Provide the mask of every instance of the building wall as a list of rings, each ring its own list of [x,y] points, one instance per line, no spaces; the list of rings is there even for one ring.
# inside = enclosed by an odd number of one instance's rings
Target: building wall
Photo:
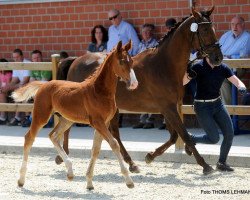
[[[135,26],[138,32],[141,25],[145,23],[154,23],[156,26],[157,38],[161,37],[165,33],[164,26],[165,20],[169,17],[176,17],[179,21],[183,17],[188,16],[190,12],[189,5],[189,1],[185,0],[135,0],[131,2],[130,0],[81,0],[83,1],[56,2],[4,5],[0,5],[0,11],[1,15],[0,22],[0,57],[11,58],[11,52],[16,48],[22,48],[27,58],[32,50],[37,49],[41,49],[44,53],[45,58],[49,58],[51,54],[64,50],[68,52],[73,56],[79,56],[86,47],[90,41],[90,32],[94,25],[101,24],[108,28],[110,24],[107,18],[107,11],[115,7],[120,10],[124,18]],[[218,37],[224,32],[229,29],[229,23],[233,15],[239,14],[245,18],[247,22],[247,28],[250,28],[250,0],[202,0],[198,1],[199,8],[204,9],[216,5],[212,18],[215,24]]]
[[[189,0],[135,0],[131,2],[131,0],[81,0],[79,1],[70,1],[56,2],[36,3],[16,4],[0,5],[0,56],[11,60],[11,52],[16,48],[20,48],[24,51],[25,57],[29,58],[31,50],[40,49],[43,53],[46,60],[50,60],[50,55],[65,50],[72,56],[80,56],[87,46],[90,41],[90,30],[97,24],[102,24],[108,28],[110,24],[107,18],[107,11],[113,8],[117,8],[121,11],[123,18],[134,25],[138,33],[141,25],[145,23],[155,23],[157,36],[159,39],[165,32],[164,21],[170,17],[175,17],[178,21],[184,17],[190,15]],[[215,10],[212,16],[212,19],[215,25],[218,38],[226,31],[230,29],[230,21],[233,16],[239,15],[245,18],[246,22],[246,28],[250,31],[250,0],[198,0],[198,9],[208,9],[215,4]],[[249,73],[244,77],[246,82],[249,86],[250,75]]]
[[[42,3],[4,5],[0,5],[0,11],[1,15],[0,22],[0,57],[10,58],[12,50],[18,47],[22,49],[28,58],[31,50],[37,49],[41,49],[44,53],[45,58],[49,58],[50,54],[64,50],[68,51],[71,55],[79,56],[86,47],[90,40],[90,32],[93,26],[97,24],[103,24],[107,29],[110,24],[107,18],[107,11],[115,7],[120,10],[125,20],[131,22],[136,28],[139,34],[139,27],[144,23],[154,23],[156,26],[157,38],[165,34],[164,25],[165,20],[169,17],[176,17],[179,21],[183,17],[188,16],[190,12],[189,5],[189,1],[185,0],[135,0],[131,2],[130,0],[83,0],[81,1],[58,2]],[[233,15],[239,14],[245,18],[247,22],[247,28],[250,28],[249,20],[250,18],[250,0],[198,0],[199,8],[209,8],[214,4],[216,7],[212,18],[215,24],[218,37],[224,32],[229,29],[229,23]]]

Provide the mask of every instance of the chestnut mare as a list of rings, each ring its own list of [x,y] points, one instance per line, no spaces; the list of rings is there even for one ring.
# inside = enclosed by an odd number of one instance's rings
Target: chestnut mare
[[[183,22],[163,38],[158,48],[148,49],[132,58],[133,60],[133,68],[140,84],[138,88],[132,92],[126,91],[123,83],[118,83],[116,95],[116,99],[117,107],[124,110],[151,113],[161,113],[165,118],[170,135],[170,139],[165,143],[153,152],[147,154],[145,159],[147,163],[153,162],[154,158],[164,153],[171,145],[175,144],[179,135],[186,145],[186,152],[195,156],[197,163],[203,167],[203,173],[208,174],[212,172],[213,168],[207,164],[197,151],[194,144],[191,140],[181,119],[179,113],[184,93],[183,80],[183,76],[186,71],[191,50],[197,50],[203,57],[208,56],[214,65],[220,64],[223,58],[219,45],[216,38],[215,33],[209,18],[214,8],[204,12],[197,12],[192,7],[192,15]],[[93,62],[90,66],[85,66],[78,62],[74,61],[69,69],[67,80],[79,82],[90,75],[97,65]],[[129,155],[121,142],[118,127],[118,112],[111,121],[110,128],[111,132],[120,144],[122,154],[125,161],[130,165],[129,169],[133,172],[139,172],[138,168]],[[65,132],[64,148],[68,153],[68,132]],[[60,163],[60,157],[57,157],[55,162]]]
[[[25,136],[23,160],[20,172],[20,177],[17,184],[21,187],[24,185],[27,166],[28,155],[38,131],[47,123],[53,112],[61,114],[59,122],[49,135],[50,139],[65,163],[67,170],[67,176],[70,181],[74,178],[72,164],[68,156],[63,149],[61,145],[63,138],[63,133],[75,122],[89,124],[99,132],[95,134],[95,138],[93,145],[91,160],[89,164],[86,176],[87,182],[87,189],[93,189],[92,179],[94,166],[101,144],[103,138],[108,142],[118,159],[127,187],[133,188],[134,184],[128,173],[123,160],[118,142],[114,138],[108,129],[109,123],[116,111],[115,95],[117,83],[117,76],[130,83],[129,89],[135,89],[138,84],[132,66],[133,62],[127,51],[132,47],[131,41],[122,48],[121,40],[115,49],[108,56],[92,77],[80,83],[56,80],[45,83],[41,82],[33,82],[15,91],[12,96],[16,102],[26,101],[31,97],[35,96],[31,127]]]

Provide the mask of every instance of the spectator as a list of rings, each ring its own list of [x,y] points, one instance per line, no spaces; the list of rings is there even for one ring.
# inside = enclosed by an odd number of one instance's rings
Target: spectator
[[[221,99],[220,94],[220,88],[224,80],[227,79],[237,87],[240,93],[244,94],[246,92],[246,88],[244,84],[236,77],[228,66],[224,64],[218,66],[214,66],[210,63],[209,58],[205,58],[199,62],[192,67],[192,70],[196,73],[197,91],[195,96],[194,105],[194,109],[199,123],[202,127],[205,130],[206,134],[200,135],[191,135],[191,139],[196,143],[214,144],[218,142],[220,138],[218,128],[220,129],[223,135],[223,139],[220,150],[220,154],[219,159],[217,163],[217,169],[221,171],[233,171],[234,169],[229,166],[226,162],[228,154],[230,150],[233,140],[234,133],[233,126],[231,119]],[[193,78],[191,74],[186,73],[183,79],[184,86],[186,84]],[[186,145],[185,149],[188,155],[192,155],[190,151]]]
[[[165,24],[167,33],[171,31],[171,29],[173,29],[174,28],[176,23],[177,23],[176,19],[172,18],[170,18],[166,20]]]
[[[88,47],[88,51],[93,52],[102,52],[107,50],[108,33],[106,29],[101,25],[97,25],[92,29],[91,34],[91,42]]]
[[[134,56],[138,53],[138,46],[140,41],[139,40],[136,32],[132,25],[122,20],[122,17],[120,11],[116,9],[113,9],[108,12],[109,21],[110,20],[112,24],[109,28],[108,33],[108,37],[109,37],[107,45],[107,51],[109,52],[116,46],[119,41],[122,41],[123,46],[125,44],[131,39],[132,41],[133,46],[131,51],[130,52],[131,55]]]
[[[250,35],[245,29],[245,22],[243,18],[238,16],[236,16],[232,18],[231,23],[231,30],[223,34],[219,41],[219,42],[221,46],[221,50],[225,58],[242,58],[249,57],[250,53]],[[231,93],[232,86],[230,82],[226,80],[225,80],[222,86],[221,90],[222,98],[225,104],[230,105],[232,104],[232,91]],[[244,75],[245,69],[237,69],[237,74],[240,78]]]
[[[32,70],[34,71],[31,71],[30,80],[30,82],[35,81],[50,81],[52,77],[52,72],[50,71]],[[39,50],[33,50],[31,54],[31,58],[32,62],[43,62],[42,52]],[[29,127],[31,123],[31,120],[30,113],[26,113],[26,115],[24,119],[21,124],[23,128],[24,127]]]
[[[127,43],[130,39],[132,40],[132,44],[133,46],[131,51],[130,49],[130,53],[133,57],[134,56],[138,53],[138,46],[140,41],[139,40],[136,32],[132,25],[124,21],[122,18],[120,11],[116,9],[113,9],[108,12],[108,18],[111,22],[113,24],[109,27],[108,34],[108,39],[109,37],[107,44],[107,52],[109,52],[116,46],[119,41],[123,41],[122,42],[123,45]],[[122,127],[122,120],[123,116],[124,115],[120,114],[119,119],[119,126]]]
[[[61,62],[65,59],[69,57],[68,53],[64,51],[61,51],[60,54],[60,62]]]
[[[29,82],[30,76],[30,71],[28,70],[13,70],[12,78],[10,83],[8,84],[3,88],[2,89],[3,92],[7,93],[12,91],[20,87]],[[15,49],[12,54],[15,63],[16,62],[30,62],[30,61],[24,58],[23,53],[21,49]],[[16,112],[14,118],[12,118],[8,124],[10,126],[16,126],[21,124],[21,119],[20,112]]]
[[[52,72],[50,71],[33,70],[32,72],[31,70],[30,82],[33,81],[50,81],[52,77]],[[33,52],[32,50],[31,56],[32,62],[43,62],[42,52],[39,50],[34,50]]]
[[[158,43],[156,39],[154,38],[154,34],[155,26],[152,24],[144,24],[142,27],[142,39],[140,43],[139,44],[139,53],[149,48],[155,47]],[[141,114],[140,117],[140,121],[137,125],[133,126],[134,129],[141,128],[147,129],[154,128],[154,116],[153,118],[152,114]]]
[[[8,94],[7,93],[2,91],[2,87],[3,88],[8,84],[11,82],[12,75],[12,71],[6,70],[1,70],[0,73],[0,103],[5,103],[7,102],[7,98]],[[7,116],[6,112],[2,112],[4,111],[0,112],[0,125],[5,125],[7,122]],[[1,57],[0,62],[9,62],[6,59],[2,58]]]

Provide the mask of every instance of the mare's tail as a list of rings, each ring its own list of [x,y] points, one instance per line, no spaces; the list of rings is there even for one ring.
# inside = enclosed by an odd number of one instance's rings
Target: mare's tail
[[[29,83],[26,85],[20,88],[19,88],[13,92],[11,96],[14,100],[16,102],[26,102],[30,99],[34,97],[41,86],[45,83],[47,82],[34,81],[34,82]]]

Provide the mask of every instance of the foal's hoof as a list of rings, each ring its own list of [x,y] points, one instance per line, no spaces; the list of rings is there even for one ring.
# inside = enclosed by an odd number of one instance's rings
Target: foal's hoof
[[[129,189],[134,188],[134,183],[129,183],[131,184],[126,184],[128,188],[131,188]]]
[[[62,159],[58,154],[55,159],[56,164],[59,165],[64,161]]]
[[[145,158],[145,162],[148,164],[152,162],[154,159],[152,155],[152,153],[148,153]]]
[[[185,146],[185,151],[187,155],[191,156],[192,154],[192,150],[191,152],[186,144]]]
[[[72,174],[67,174],[67,179],[70,181],[72,181],[74,177],[74,175]]]
[[[133,173],[140,173],[140,171],[139,167],[135,165],[131,165],[130,167],[129,165],[129,171]]]
[[[208,166],[203,168],[203,173],[204,175],[208,175],[216,171],[212,168],[212,167],[208,165]]]
[[[23,187],[24,184],[25,183],[19,180],[18,181],[18,185],[19,187]]]

